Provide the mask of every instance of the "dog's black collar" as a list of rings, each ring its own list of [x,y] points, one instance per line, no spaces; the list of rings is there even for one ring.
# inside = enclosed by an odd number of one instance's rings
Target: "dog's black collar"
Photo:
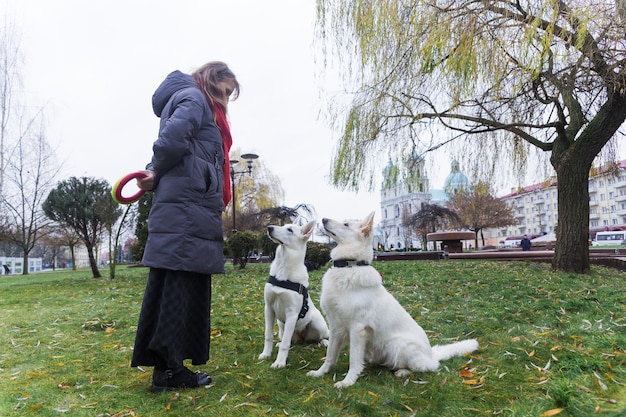
[[[270,275],[267,282],[271,284],[276,286],[294,291],[303,296],[303,303],[298,317],[299,319],[304,318],[309,309],[308,302],[308,289],[304,285],[294,282],[287,280],[279,280],[274,276]]]
[[[344,267],[363,266],[368,266],[369,264],[368,262],[361,260],[358,261],[354,260],[336,260],[334,261],[333,262],[333,267],[337,267],[340,268]]]

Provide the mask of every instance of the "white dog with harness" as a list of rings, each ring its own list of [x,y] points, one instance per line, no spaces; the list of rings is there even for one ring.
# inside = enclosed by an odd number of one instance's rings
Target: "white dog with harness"
[[[303,227],[292,224],[281,226],[268,225],[268,237],[278,244],[275,257],[270,267],[270,276],[265,286],[264,292],[265,306],[265,321],[264,348],[258,359],[268,359],[272,353],[273,343],[274,323],[278,322],[279,332],[278,354],[271,368],[280,368],[285,366],[288,353],[292,343],[307,342],[314,342],[324,346],[328,345],[329,329],[321,313],[315,306],[310,297],[309,292],[308,272],[304,262],[306,251],[307,242],[312,233],[315,222],[311,222]]]

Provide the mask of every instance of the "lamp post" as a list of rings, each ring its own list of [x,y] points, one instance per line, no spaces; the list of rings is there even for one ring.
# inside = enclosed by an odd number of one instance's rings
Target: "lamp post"
[[[232,232],[233,234],[237,232],[236,223],[236,196],[235,177],[236,175],[245,174],[251,175],[253,165],[253,161],[258,158],[258,155],[250,153],[240,155],[246,161],[247,167],[247,171],[235,171],[233,166],[240,162],[237,160],[230,160],[230,174],[231,178],[232,198]]]

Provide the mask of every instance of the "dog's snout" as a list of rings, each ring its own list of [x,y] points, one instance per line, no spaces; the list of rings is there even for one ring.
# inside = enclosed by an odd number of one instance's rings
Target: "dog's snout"
[[[274,228],[274,227],[270,225],[270,226],[267,227],[268,232],[272,232]]]
[[[323,218],[322,221],[323,225],[327,225],[325,224],[327,223],[329,219],[325,218]]]

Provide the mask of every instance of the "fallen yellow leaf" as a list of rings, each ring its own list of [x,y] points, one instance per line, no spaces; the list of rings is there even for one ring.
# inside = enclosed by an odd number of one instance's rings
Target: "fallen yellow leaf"
[[[315,393],[315,392],[313,389],[309,394],[307,398],[302,402],[305,403],[309,401],[314,397]]]
[[[544,412],[539,416],[543,417],[547,417],[556,415],[560,413],[565,409],[562,408],[558,408],[550,410]]]
[[[380,397],[376,394],[374,392],[368,391],[368,395],[372,396],[373,398],[371,404],[370,402],[370,406],[371,406],[377,403]]]

